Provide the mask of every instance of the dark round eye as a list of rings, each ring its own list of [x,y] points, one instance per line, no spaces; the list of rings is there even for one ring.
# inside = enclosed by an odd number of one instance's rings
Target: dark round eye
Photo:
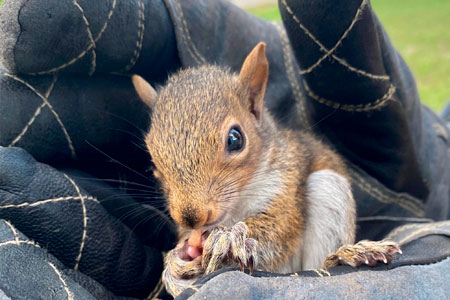
[[[238,151],[242,149],[244,144],[244,140],[243,136],[240,131],[236,128],[232,128],[229,132],[228,134],[227,145],[227,150],[230,152],[234,152]]]

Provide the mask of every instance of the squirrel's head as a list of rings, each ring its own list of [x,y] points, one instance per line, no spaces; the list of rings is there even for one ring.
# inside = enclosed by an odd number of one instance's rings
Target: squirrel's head
[[[221,223],[240,208],[241,202],[247,200],[240,198],[247,184],[254,176],[260,166],[264,143],[261,133],[264,129],[264,97],[268,76],[268,62],[265,55],[265,43],[259,43],[251,52],[245,60],[239,75],[232,73],[228,70],[214,66],[204,66],[194,69],[187,69],[169,78],[168,82],[158,93],[143,79],[136,75],[131,78],[139,96],[152,110],[151,127],[146,138],[146,143],[156,168],[155,175],[159,180],[168,200],[171,216],[184,228],[199,228]]]

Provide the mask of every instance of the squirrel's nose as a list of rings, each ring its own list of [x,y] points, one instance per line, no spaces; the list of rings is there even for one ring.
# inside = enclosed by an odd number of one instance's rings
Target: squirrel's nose
[[[199,211],[187,210],[182,213],[182,222],[184,226],[192,229],[196,229],[200,228],[207,222],[208,218],[208,211],[203,212]]]

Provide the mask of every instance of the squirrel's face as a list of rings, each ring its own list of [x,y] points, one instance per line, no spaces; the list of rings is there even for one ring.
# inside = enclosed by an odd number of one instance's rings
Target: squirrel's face
[[[215,225],[227,220],[239,207],[240,196],[252,174],[256,172],[258,165],[258,159],[261,154],[262,144],[255,126],[252,121],[248,121],[244,118],[227,115],[217,129],[205,123],[201,136],[191,131],[154,125],[147,137],[146,142],[156,168],[155,175],[160,182],[168,202],[171,215],[177,223],[186,228],[197,228]],[[162,136],[171,132],[175,133],[171,138],[161,141]],[[207,118],[201,117],[202,123],[209,122]],[[194,123],[186,122],[186,126],[192,126]]]
[[[139,95],[152,109],[151,127],[146,139],[146,143],[156,168],[155,176],[160,182],[168,201],[171,216],[183,227],[192,229],[217,225],[227,220],[241,208],[242,196],[248,182],[254,177],[260,164],[264,145],[260,133],[264,108],[263,101],[268,73],[268,65],[265,56],[265,44],[259,44],[248,56],[238,77],[218,67],[208,66],[184,71],[169,79],[168,83],[158,94],[140,77],[133,77],[133,82]]]

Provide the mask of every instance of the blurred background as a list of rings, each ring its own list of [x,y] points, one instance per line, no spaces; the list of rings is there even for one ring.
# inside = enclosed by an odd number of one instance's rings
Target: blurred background
[[[446,102],[450,100],[450,0],[371,0],[371,4],[390,36],[395,46],[402,55],[412,70],[417,80],[419,93],[423,102],[437,112],[441,111]],[[277,0],[230,0],[237,5],[245,9],[252,14],[270,20],[280,21]],[[0,5],[4,1],[0,0]]]
[[[421,100],[435,111],[439,113],[450,98],[450,0],[371,0],[371,5],[381,21],[395,46],[409,65],[415,75]],[[231,0],[237,5],[242,7],[252,14],[266,19],[280,21],[277,0]]]

